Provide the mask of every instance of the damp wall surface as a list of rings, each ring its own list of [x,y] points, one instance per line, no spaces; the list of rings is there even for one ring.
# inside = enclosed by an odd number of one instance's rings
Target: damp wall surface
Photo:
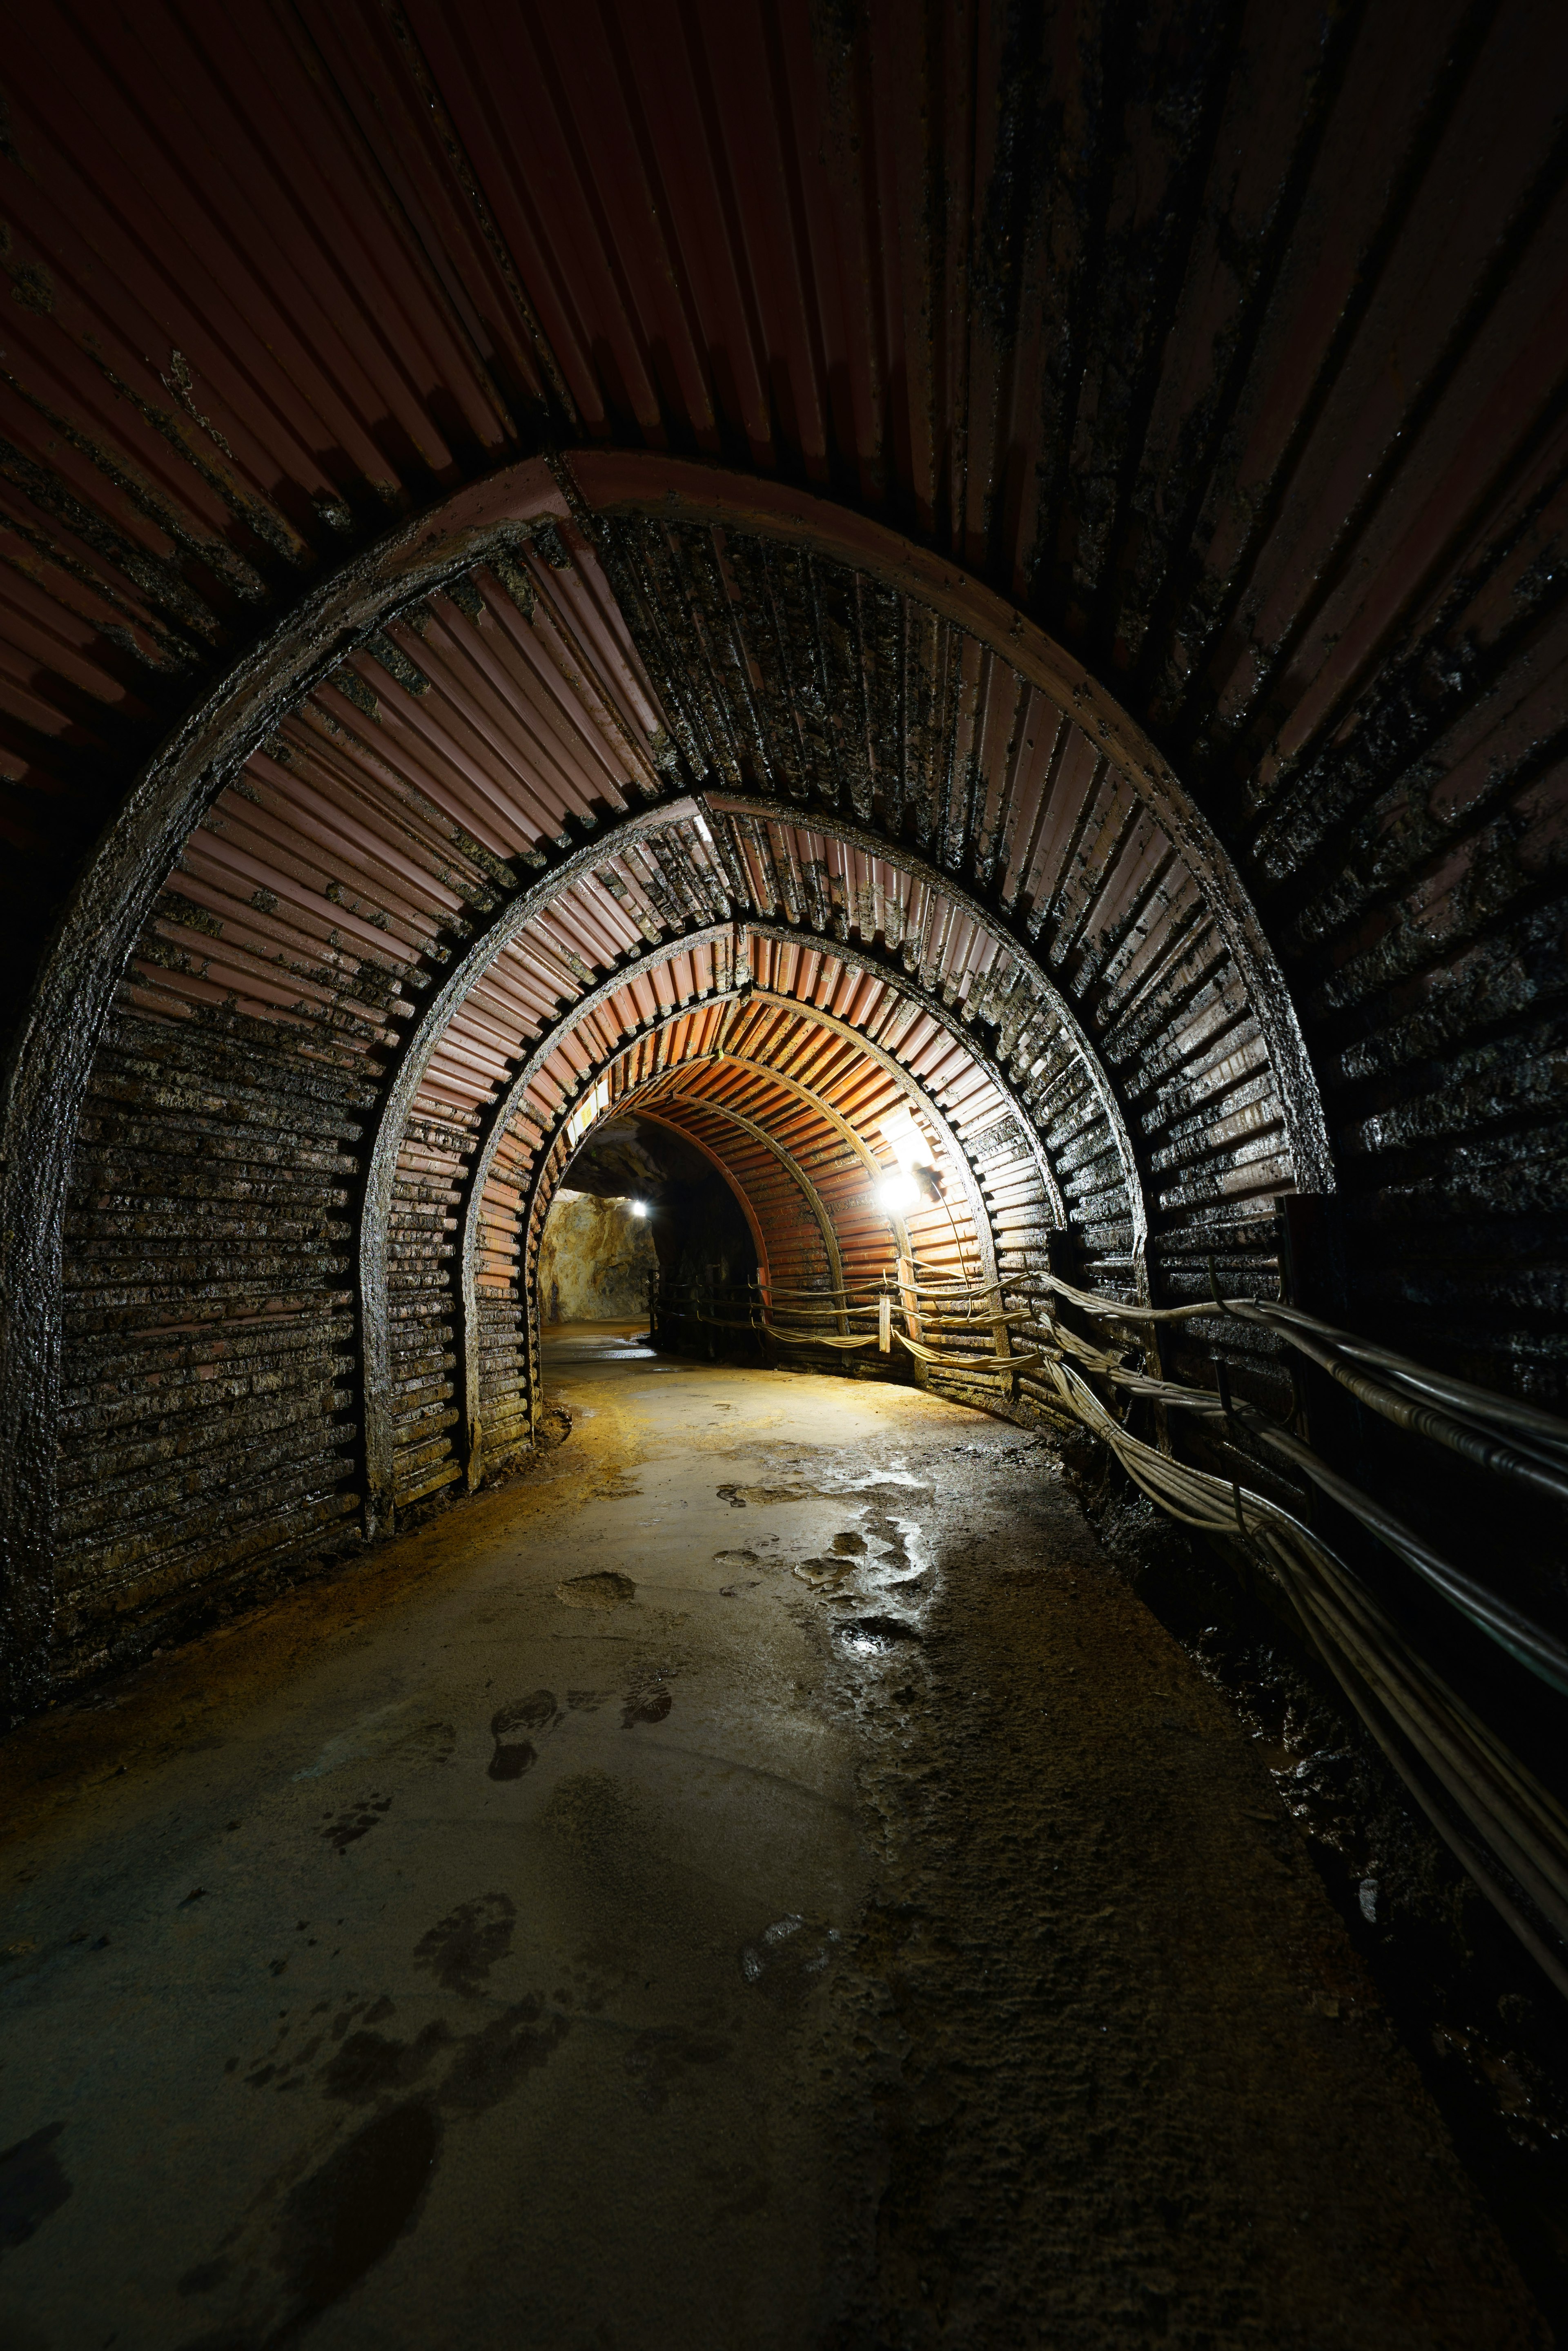
[[[99,1055],[76,1155],[68,1221],[59,1457],[57,1629],[63,1665],[93,1663],[129,1626],[142,1631],[197,1585],[218,1591],[263,1562],[327,1549],[355,1521],[359,1352],[351,1272],[353,1186],[371,1093],[362,1070],[330,1069],[298,1052],[292,1034],[234,1018],[174,1024],[123,1007]]]
[[[1547,1406],[1565,1404],[1564,856],[1568,853],[1566,18],[1536,0],[1293,9],[837,7],[610,8],[591,23],[267,3],[192,27],[157,2],[129,16],[40,8],[16,27],[6,67],[6,376],[0,387],[0,951],[18,1029],[50,931],[147,762],[215,681],[409,519],[550,444],[571,464],[662,448],[814,491],[842,517],[880,519],[1046,630],[1145,732],[1228,852],[1301,1022],[1332,1148],[1313,1182],[1285,1162],[1258,1020],[1189,873],[1128,798],[1091,724],[1044,744],[1031,684],[967,632],[848,565],[779,559],[753,526],[601,524],[600,550],[560,526],[374,619],[235,768],[137,940],[83,1103],[12,1145],[12,1166],[81,1134],[70,1177],[58,1422],[26,1457],[57,1482],[59,1593],[153,1593],[225,1559],[291,1557],[364,1504],[364,1346],[351,1268],[372,1117],[423,1002],[520,881],[685,788],[844,815],[958,884],[1061,982],[1114,1081],[1146,1196],[1150,1279],[1162,1296],[1277,1280],[1276,1194],[1333,1186],[1316,1301],[1370,1333]],[[469,1374],[498,1439],[528,1441],[528,1186],[561,1091],[496,1156],[469,1363],[455,1244],[492,1105],[559,1007],[655,938],[743,913],[916,970],[1029,1112],[985,1162],[1018,1263],[1063,1214],[1107,1287],[1132,1279],[1133,1224],[1083,1060],[1034,1052],[1046,1023],[967,914],[880,857],[750,809],[702,837],[689,810],[661,844],[606,858],[483,987],[403,1111],[385,1314],[391,1493],[406,1507],[459,1486],[470,1441]],[[643,990],[639,1019],[707,1001],[706,951]],[[1563,1597],[1562,1544],[1531,1524],[1527,1578]],[[1461,1497],[1410,1462],[1405,1500],[1442,1522]]]
[[[647,1317],[649,1277],[657,1275],[658,1262],[649,1219],[633,1215],[627,1201],[562,1189],[557,1194],[547,1218],[541,1240],[537,1277],[541,1321],[554,1323]]]

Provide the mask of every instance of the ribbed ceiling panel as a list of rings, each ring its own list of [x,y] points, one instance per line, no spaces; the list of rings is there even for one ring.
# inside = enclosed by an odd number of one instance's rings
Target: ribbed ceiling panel
[[[71,1427],[120,1429],[105,1495],[160,1477],[170,1527],[210,1489],[214,1542],[250,1544],[237,1486],[196,1466],[218,1420],[152,1435],[131,1357],[194,1400],[215,1374],[190,1332],[312,1308],[310,1393],[328,1436],[298,1492],[280,1468],[256,1527],[328,1517],[353,1452],[349,1205],[388,1091],[421,1038],[407,1116],[416,1265],[438,1263],[465,1166],[528,1055],[607,980],[642,991],[550,1051],[536,1093],[549,1118],[632,1033],[718,986],[695,936],[742,925],[789,995],[827,987],[851,1028],[896,1029],[883,981],[929,992],[915,1051],[1011,1107],[1035,1180],[1114,1282],[1133,1280],[1142,1214],[1156,1286],[1194,1295],[1208,1257],[1267,1280],[1270,1202],[1299,1179],[1273,1029],[1208,883],[1086,711],[915,583],[920,565],[960,564],[1046,628],[1142,727],[1221,837],[1294,994],[1328,1113],[1354,1289],[1383,1335],[1548,1401],[1561,1387],[1563,889],[1568,724],[1565,18],[1537,0],[1302,9],[810,7],[598,0],[580,13],[271,0],[207,20],[157,1],[138,11],[35,9],[8,47],[0,445],[0,801],[11,999],[20,1007],[66,898],[143,766],[206,692],[400,521],[549,444],[564,514],[346,636],[329,671],[226,779],[144,925],[94,1077],[70,1216]],[[753,475],[759,510],[713,528],[670,510],[591,514],[585,450],[709,455]],[[768,529],[760,512],[781,481],[910,534],[907,578]],[[417,1415],[444,1402],[444,1345],[419,1353]],[[277,1237],[299,1217],[320,1263],[302,1288]],[[473,982],[433,1040],[421,1028],[455,969]],[[510,938],[503,912],[531,880],[548,886]],[[687,968],[633,974],[691,933]]]

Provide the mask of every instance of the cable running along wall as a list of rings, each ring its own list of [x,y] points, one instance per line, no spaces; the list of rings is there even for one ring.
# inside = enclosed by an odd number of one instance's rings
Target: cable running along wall
[[[845,1171],[869,1184],[883,1096],[905,1084],[950,1172],[949,1196],[990,1264],[1022,1266],[1063,1223],[1113,1295],[1178,1294],[1217,1247],[1234,1275],[1272,1279],[1272,1197],[1324,1180],[1323,1136],[1287,999],[1234,876],[1167,770],[1092,682],[998,599],[888,532],[678,462],[577,459],[563,489],[542,465],[499,478],[340,596],[337,643],[274,647],[270,669],[305,690],[224,696],[147,778],[140,820],[156,841],[189,809],[172,864],[154,872],[131,812],[109,856],[142,872],[143,910],[92,1059],[47,1074],[57,1093],[80,1086],[58,1299],[57,1485],[13,1497],[12,1552],[35,1586],[52,1579],[65,1658],[78,1661],[187,1589],[312,1547],[477,1472],[525,1438],[532,1399],[525,1253],[516,1210],[538,1151],[632,1038],[672,1031],[711,1008],[736,1055],[821,1098]],[[105,957],[95,933],[56,967],[85,1010]],[[26,1241],[47,1261],[35,1175]],[[750,620],[726,580],[765,582]],[[661,1113],[691,1120],[706,1078]],[[46,1380],[23,1399],[34,1420],[54,1402]],[[797,1040],[764,999],[801,1008]]]

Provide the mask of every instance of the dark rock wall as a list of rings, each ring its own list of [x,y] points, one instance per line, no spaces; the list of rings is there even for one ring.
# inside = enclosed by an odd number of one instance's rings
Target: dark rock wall
[[[667,1279],[681,1282],[706,1282],[737,1290],[750,1282],[757,1271],[757,1254],[748,1226],[733,1191],[722,1177],[711,1175],[694,1182],[673,1183],[664,1190],[652,1232],[661,1270]]]
[[[541,1318],[553,1323],[646,1317],[649,1278],[657,1273],[658,1259],[649,1219],[633,1217],[627,1201],[564,1190],[557,1194],[547,1217],[540,1248],[538,1278]]]

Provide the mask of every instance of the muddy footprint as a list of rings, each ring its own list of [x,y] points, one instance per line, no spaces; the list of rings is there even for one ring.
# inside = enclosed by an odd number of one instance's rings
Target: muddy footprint
[[[486,1772],[493,1781],[513,1781],[523,1775],[538,1760],[537,1750],[529,1740],[514,1740],[510,1735],[520,1730],[539,1730],[553,1719],[557,1702],[552,1692],[541,1688],[494,1713],[489,1726],[496,1747]]]
[[[667,1688],[655,1685],[628,1691],[622,1711],[622,1728],[630,1729],[640,1724],[655,1724],[664,1720],[671,1711],[674,1698]]]
[[[378,1825],[391,1807],[393,1798],[374,1793],[371,1797],[352,1805],[335,1817],[329,1813],[323,1816],[327,1823],[320,1831],[322,1837],[332,1844],[341,1856],[349,1846]]]

